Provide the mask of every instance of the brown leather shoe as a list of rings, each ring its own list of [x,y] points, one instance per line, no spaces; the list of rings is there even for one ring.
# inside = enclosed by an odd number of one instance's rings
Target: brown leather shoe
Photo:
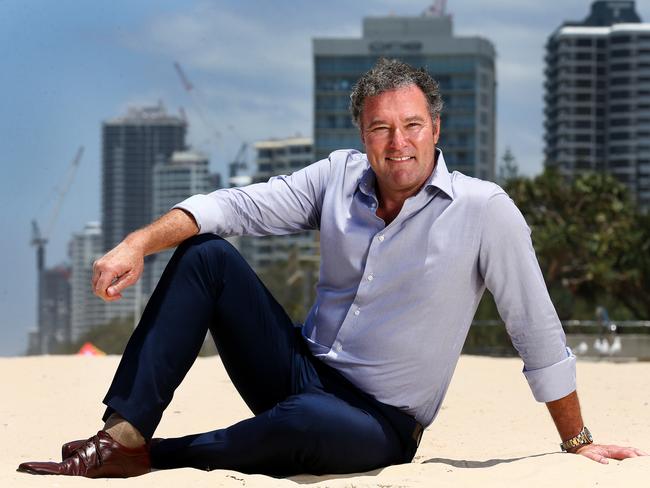
[[[72,455],[78,448],[83,446],[87,441],[85,440],[74,440],[61,445],[61,457],[63,461]],[[153,438],[150,442],[150,448],[164,439],[161,438]]]
[[[62,445],[61,450],[61,456],[62,462],[69,457],[79,448],[83,446],[86,442],[86,440],[73,440]]]
[[[120,478],[138,476],[150,472],[151,468],[149,450],[149,445],[136,448],[128,448],[116,442],[104,431],[99,431],[96,435],[85,441],[71,453],[67,459],[60,463],[52,462],[31,462],[23,463],[18,467],[18,471],[32,474],[82,476],[93,478],[105,477],[109,478],[116,477]]]

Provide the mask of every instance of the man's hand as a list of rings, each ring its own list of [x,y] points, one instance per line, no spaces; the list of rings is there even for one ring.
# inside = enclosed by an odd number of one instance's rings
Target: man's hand
[[[628,458],[643,456],[648,456],[648,454],[638,449],[630,447],[623,447],[615,445],[611,445],[589,444],[591,445],[581,446],[574,453],[582,455],[597,462],[604,464],[608,464],[610,459],[622,460]]]
[[[137,282],[141,275],[144,267],[144,259],[145,253],[142,248],[127,238],[101,258],[95,261],[93,265],[93,271],[92,284],[94,294],[108,302],[119,300],[122,296],[121,291]]]
[[[582,418],[578,397],[575,391],[564,397],[546,404],[560,435],[563,441],[571,438],[581,431],[584,424]],[[640,450],[635,448],[612,445],[588,444],[573,449],[569,449],[569,452],[582,455],[602,464],[608,464],[608,459],[613,459],[620,460],[632,457],[647,456],[648,454]]]
[[[199,229],[198,225],[191,214],[181,209],[173,209],[144,228],[136,231],[127,236],[122,242],[93,264],[93,276],[92,281],[93,293],[108,302],[120,299],[123,290],[137,282],[141,275],[144,267],[144,257],[164,249],[176,246],[186,239],[198,233]]]

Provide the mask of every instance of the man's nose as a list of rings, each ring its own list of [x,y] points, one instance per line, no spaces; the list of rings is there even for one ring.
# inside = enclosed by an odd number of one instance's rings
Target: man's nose
[[[391,132],[390,148],[400,148],[404,147],[406,143],[406,139],[405,135],[400,128],[396,128]]]

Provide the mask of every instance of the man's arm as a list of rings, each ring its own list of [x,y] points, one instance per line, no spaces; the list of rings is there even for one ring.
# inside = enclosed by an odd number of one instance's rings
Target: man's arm
[[[562,440],[566,441],[576,436],[584,426],[576,393],[575,366],[575,357],[567,353],[565,336],[547,290],[530,238],[530,230],[520,212],[504,192],[499,191],[489,200],[485,210],[479,265],[487,287],[493,294],[497,307],[515,347],[524,361],[524,373],[537,400],[546,403]],[[622,459],[646,454],[639,450],[617,446],[590,444],[571,451],[606,464],[607,458]]]
[[[577,392],[574,391],[568,395],[557,400],[545,403],[552,417],[558,431],[563,442],[576,436],[584,427]],[[608,464],[610,458],[619,460],[632,457],[644,456],[648,454],[638,449],[629,447],[624,447],[613,445],[602,445],[594,443],[568,450],[571,452],[583,455],[593,460],[604,464]]]
[[[244,187],[218,190],[207,195],[195,195],[179,203],[172,210],[150,225],[129,235],[116,247],[94,263],[92,284],[94,293],[106,301],[120,300],[123,289],[137,282],[142,273],[145,256],[179,244],[186,239],[198,233],[214,233],[224,237],[235,235],[276,235],[318,228],[320,219],[320,208],[331,170],[331,159],[325,159],[310,165],[290,175],[283,175],[271,178],[268,182],[255,184]],[[339,158],[350,155],[344,152]]]
[[[106,301],[115,301],[122,297],[121,292],[126,288],[136,283],[142,273],[144,265],[144,257],[170,247],[174,247],[186,239],[198,233],[199,228],[192,215],[182,209],[174,209],[147,226],[128,235],[123,241],[101,258],[94,262],[92,284],[94,293]]]

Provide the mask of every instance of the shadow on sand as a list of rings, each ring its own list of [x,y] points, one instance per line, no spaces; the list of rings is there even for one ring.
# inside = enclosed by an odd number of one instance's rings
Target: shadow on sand
[[[521,460],[557,454],[556,452],[549,452],[547,453],[543,453],[514,458],[502,459],[492,459],[484,461],[478,461],[458,460],[443,458],[432,458],[421,462],[422,464],[433,463],[446,464],[458,468],[485,468],[507,463],[515,462]]]

